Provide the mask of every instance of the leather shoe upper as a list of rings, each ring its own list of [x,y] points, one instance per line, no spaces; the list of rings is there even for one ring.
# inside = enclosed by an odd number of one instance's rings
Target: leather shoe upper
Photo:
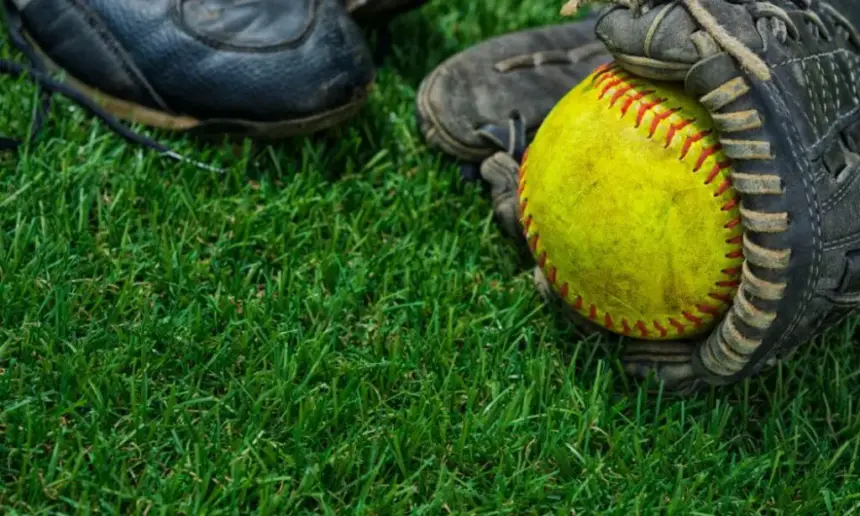
[[[274,121],[310,116],[337,108],[364,94],[375,75],[372,57],[360,31],[339,0],[58,0],[16,0],[29,35],[52,61],[80,81],[107,94],[157,110],[205,119],[236,119]]]

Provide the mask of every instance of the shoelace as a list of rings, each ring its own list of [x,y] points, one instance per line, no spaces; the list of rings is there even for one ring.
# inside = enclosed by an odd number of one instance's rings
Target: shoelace
[[[143,135],[138,134],[124,125],[95,102],[74,88],[51,77],[41,60],[23,35],[23,22],[15,9],[7,1],[4,5],[11,43],[30,61],[29,66],[0,58],[0,74],[16,78],[26,76],[36,84],[39,102],[27,139],[31,141],[35,140],[43,129],[51,108],[53,94],[61,94],[103,122],[114,132],[130,143],[148,148],[166,157],[182,162],[188,163],[210,172],[223,173],[223,169],[187,158],[156,141]],[[25,140],[6,137],[0,137],[0,151],[16,151],[23,145]]]

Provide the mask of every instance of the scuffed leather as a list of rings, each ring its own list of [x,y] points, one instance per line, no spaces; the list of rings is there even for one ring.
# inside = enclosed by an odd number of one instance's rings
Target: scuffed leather
[[[293,44],[306,35],[312,25],[317,0],[302,1],[240,0],[180,0],[179,15],[179,24],[198,36],[231,47],[263,49],[283,45]]]
[[[564,95],[598,66],[612,59],[605,49],[599,47],[594,33],[595,16],[581,21],[512,33],[490,39],[449,58],[423,80],[419,90],[418,112],[422,133],[431,145],[462,160],[478,162],[492,155],[499,147],[481,136],[476,129],[486,124],[504,125],[514,109],[525,119],[530,137],[552,108]],[[534,63],[507,71],[499,71],[496,66],[505,60],[543,53],[573,51],[590,44],[595,45],[594,52],[586,53],[584,59],[575,62],[559,63]]]
[[[656,59],[669,63],[692,65],[701,58],[691,39],[692,34],[699,31],[699,27],[679,2],[660,2],[641,15],[632,10],[619,8],[609,9],[601,15],[596,30],[597,37],[602,41],[613,55],[632,55]],[[743,6],[730,4],[722,0],[701,0],[710,9],[723,26],[731,27],[734,34],[741,42],[755,50],[760,50],[764,44],[747,9]],[[659,15],[663,17],[655,27],[654,22]]]
[[[519,163],[507,152],[497,152],[483,162],[480,167],[480,174],[482,179],[489,187],[495,216],[498,224],[507,235],[525,245],[523,229],[519,219],[517,192]]]
[[[739,171],[766,170],[781,177],[785,194],[752,196],[743,200],[746,209],[767,213],[786,212],[790,223],[788,231],[771,234],[755,234],[756,243],[771,249],[791,249],[785,296],[767,308],[777,314],[774,323],[765,331],[760,348],[751,356],[744,370],[730,377],[707,379],[717,383],[730,383],[757,373],[790,355],[801,345],[808,343],[858,309],[860,305],[860,115],[860,41],[849,35],[860,30],[860,4],[853,0],[823,0],[809,4],[827,24],[832,38],[823,37],[809,19],[798,14],[799,4],[789,0],[772,0],[772,4],[789,11],[798,28],[797,40],[786,36],[772,20],[756,18],[749,1],[701,0],[730,34],[745,42],[766,64],[771,76],[770,81],[757,78],[726,53],[700,57],[691,66],[684,82],[692,95],[703,95],[736,75],[744,75],[752,92],[725,109],[734,112],[745,109],[758,110],[765,125],[731,137],[770,141],[773,159],[763,164],[735,163]],[[678,56],[669,46],[647,48],[643,39],[638,45],[628,35],[640,33],[648,21],[629,10],[615,9],[603,16],[596,32],[612,51],[671,62]],[[828,21],[823,5],[831,5],[852,27],[848,30]],[[665,26],[660,37],[689,37]],[[712,376],[701,367],[697,367],[696,375]],[[741,331],[753,333],[750,328],[741,327]]]
[[[370,50],[355,22],[351,19],[340,0],[290,0],[288,9],[280,0],[183,2],[178,0],[33,0],[22,13],[27,31],[45,53],[71,75],[85,83],[108,94],[152,108],[202,119],[245,119],[263,121],[275,121],[312,115],[346,104],[365,90],[376,75]],[[223,16],[219,21],[203,22],[203,4],[212,17]],[[233,40],[229,36],[229,30],[237,31]]]
[[[831,39],[817,32],[809,18],[798,15],[799,3],[781,0],[772,3],[786,9],[797,25],[797,40],[791,39],[777,22],[754,15],[746,1],[700,0],[723,27],[767,63],[771,79],[764,81],[705,37],[702,48],[687,43],[701,29],[678,2],[658,1],[641,15],[622,8],[610,10],[597,25],[596,33],[614,54],[635,65],[648,61],[653,71],[682,69],[686,91],[698,98],[741,76],[749,84],[749,93],[717,109],[722,115],[756,110],[764,125],[731,132],[732,139],[770,142],[773,160],[734,160],[737,173],[778,174],[784,191],[779,195],[764,194],[746,195],[742,200],[745,209],[766,213],[787,213],[789,228],[782,232],[757,232],[749,237],[768,249],[791,249],[785,295],[777,300],[756,300],[757,304],[777,316],[765,333],[760,347],[736,374],[720,377],[704,369],[700,357],[701,341],[646,342],[626,338],[621,359],[627,372],[639,378],[654,376],[677,394],[690,394],[714,384],[730,384],[759,373],[789,358],[802,346],[856,312],[860,306],[860,80],[860,5],[848,0],[827,1],[852,26],[847,29],[828,22]],[[497,221],[507,233],[514,235],[516,162],[503,152],[486,160],[481,168],[482,178],[490,185]],[[553,306],[565,307],[536,268],[535,287]],[[761,279],[780,282],[784,278],[775,272],[757,271]],[[586,331],[599,332],[599,327],[576,317],[572,318]],[[661,24],[653,24],[662,5],[669,8]],[[752,332],[741,323],[740,332]],[[825,2],[812,2],[817,10]]]

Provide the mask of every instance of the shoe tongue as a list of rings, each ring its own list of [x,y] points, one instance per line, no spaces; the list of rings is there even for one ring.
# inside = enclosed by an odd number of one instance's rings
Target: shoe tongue
[[[209,41],[233,47],[262,48],[287,44],[302,38],[309,29],[313,21],[315,2],[311,0],[291,0],[287,1],[267,0],[181,0],[180,16],[183,27]]]

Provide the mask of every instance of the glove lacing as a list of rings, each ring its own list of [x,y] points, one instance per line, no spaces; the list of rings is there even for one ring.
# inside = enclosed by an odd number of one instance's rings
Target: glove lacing
[[[771,169],[772,146],[763,127],[763,115],[754,109],[728,107],[748,94],[752,88],[749,79],[769,82],[770,72],[767,63],[740,40],[732,35],[705,6],[705,0],[608,0],[603,2],[633,9],[633,16],[651,8],[683,6],[701,29],[696,37],[712,38],[712,45],[696,45],[703,50],[701,58],[708,58],[719,47],[746,72],[747,77],[739,73],[707,92],[699,91],[701,104],[712,114],[720,129],[720,141],[727,156],[737,163],[747,163],[743,173],[737,172],[732,175],[733,185],[743,198],[756,199],[767,195],[773,205],[760,211],[748,207],[744,216],[744,246],[745,258],[740,289],[730,311],[706,340],[697,344],[693,359],[695,373],[713,384],[728,384],[749,376],[780,357],[792,348],[786,340],[788,331],[770,341],[765,340],[766,333],[777,319],[777,305],[786,296],[788,271],[792,256],[792,249],[757,236],[788,232],[791,219],[786,208],[785,185],[781,176]],[[860,38],[848,20],[829,5],[818,0],[783,0],[778,3],[753,0],[723,0],[728,5],[742,6],[749,12],[766,48],[780,43],[804,48],[802,37],[833,41],[836,48],[853,46],[855,52],[860,51]],[[773,84],[759,86],[765,90],[774,90]],[[798,322],[796,317],[788,328],[790,332]],[[803,298],[801,310],[809,300]],[[813,247],[817,237],[813,231]],[[798,26],[802,19],[806,27]]]
[[[700,0],[680,0],[692,16],[711,37],[746,69],[760,80],[765,81],[770,80],[770,72],[766,63],[738,39],[730,34],[707,9],[703,7]],[[813,26],[813,35],[829,41],[833,39],[835,33],[848,40],[860,49],[860,35],[845,18],[827,3],[818,4],[818,0],[787,0],[797,6],[797,11]],[[795,22],[789,15],[787,10],[770,2],[755,0],[724,0],[735,5],[746,5],[753,17],[765,23],[758,23],[757,27],[760,32],[764,32],[768,25],[771,32],[783,43],[787,36],[795,40],[799,40],[799,31]],[[571,0],[562,7],[562,14],[568,15],[574,13],[582,5],[588,3],[600,3],[621,6],[639,12],[665,2],[665,0]],[[817,7],[828,14],[834,29],[832,30],[812,8]]]

